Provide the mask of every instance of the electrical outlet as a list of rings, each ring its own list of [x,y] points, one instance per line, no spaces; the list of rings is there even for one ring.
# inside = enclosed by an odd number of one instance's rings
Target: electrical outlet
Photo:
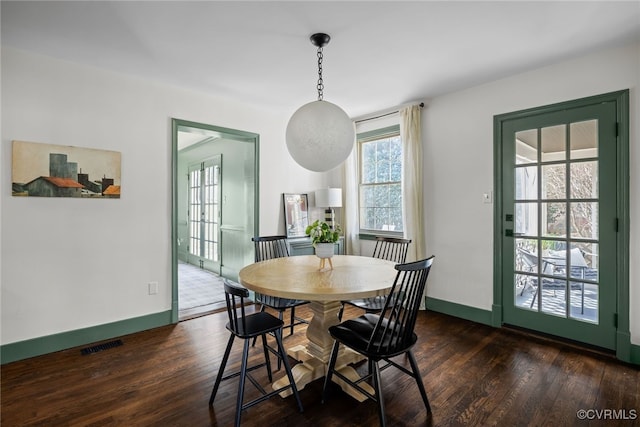
[[[158,292],[158,282],[154,281],[148,283],[148,294],[151,295],[156,295]]]

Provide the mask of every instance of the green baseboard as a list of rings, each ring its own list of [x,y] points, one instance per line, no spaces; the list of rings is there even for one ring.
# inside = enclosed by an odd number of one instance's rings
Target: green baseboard
[[[635,365],[640,365],[640,345],[638,345],[630,344],[630,363],[631,363]]]
[[[487,325],[492,326],[492,313],[491,311],[463,305],[433,298],[426,297],[425,300],[426,308],[433,311]]]
[[[425,300],[426,308],[430,310],[494,327],[501,327],[500,316],[494,313],[500,313],[500,306],[494,306],[492,311],[485,310],[437,299],[426,297]],[[622,361],[636,365],[640,365],[640,345],[630,344],[630,335],[619,333],[617,337],[619,343],[617,354],[617,358]]]
[[[137,332],[171,324],[171,310],[144,316],[86,328],[51,335],[13,343],[0,346],[0,363],[4,364],[62,350],[93,343]]]
[[[0,346],[0,363],[4,364],[66,349],[89,344],[174,323],[171,319],[172,311],[167,311],[149,315],[67,332],[52,335],[8,344]],[[442,300],[426,297],[425,302],[427,309],[437,312],[492,326],[492,312]],[[629,356],[620,355],[619,359],[635,365],[640,365],[640,345],[629,344],[628,351],[622,351]]]

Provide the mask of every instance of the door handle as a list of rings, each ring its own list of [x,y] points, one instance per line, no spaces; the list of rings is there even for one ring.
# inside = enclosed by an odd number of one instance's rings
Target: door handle
[[[517,232],[515,233],[514,234],[513,229],[505,229],[505,236],[510,237],[520,237],[525,235],[525,233],[521,233]]]

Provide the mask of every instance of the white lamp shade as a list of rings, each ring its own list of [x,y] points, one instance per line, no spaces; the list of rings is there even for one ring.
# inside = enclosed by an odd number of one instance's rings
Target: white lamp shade
[[[315,190],[315,199],[317,207],[342,207],[342,190],[339,188],[329,188],[325,189]]]
[[[299,108],[292,116],[287,126],[286,133],[286,142],[288,150],[295,161],[303,167],[311,171],[322,172],[330,170],[342,163],[349,155],[353,149],[355,133],[352,121],[344,111],[336,105],[323,100],[308,103]]]

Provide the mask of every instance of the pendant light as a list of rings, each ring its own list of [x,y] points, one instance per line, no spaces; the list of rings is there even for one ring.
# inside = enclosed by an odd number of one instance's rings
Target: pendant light
[[[317,86],[318,100],[305,104],[296,111],[289,120],[286,131],[286,139],[287,149],[295,161],[303,167],[311,171],[322,172],[330,170],[342,163],[349,155],[353,149],[355,137],[353,123],[346,113],[338,106],[323,99],[323,91],[324,87],[322,75],[323,49],[330,41],[330,36],[323,33],[317,33],[310,37],[311,43],[317,47],[318,67],[318,81]]]

